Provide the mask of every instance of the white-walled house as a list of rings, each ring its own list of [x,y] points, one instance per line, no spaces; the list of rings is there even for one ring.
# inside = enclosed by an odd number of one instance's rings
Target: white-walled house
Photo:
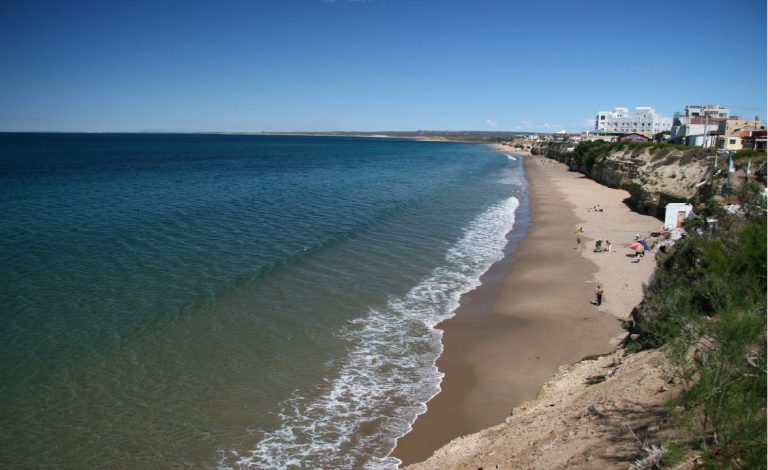
[[[693,206],[686,203],[670,203],[666,205],[664,224],[665,229],[673,230],[682,227],[684,222],[684,221],[693,216]]]
[[[717,139],[717,123],[710,124],[698,123],[693,124],[685,124],[673,127],[670,136],[670,141],[693,146],[700,146],[709,147],[714,146]],[[705,137],[707,140],[705,145]]]

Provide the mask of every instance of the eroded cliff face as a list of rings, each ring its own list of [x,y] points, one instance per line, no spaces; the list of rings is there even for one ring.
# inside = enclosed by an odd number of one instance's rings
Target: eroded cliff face
[[[736,172],[730,174],[730,181],[726,182],[727,170],[727,160],[703,149],[680,150],[671,148],[654,149],[650,148],[623,149],[591,158],[585,158],[573,151],[573,144],[563,143],[540,143],[533,146],[532,153],[547,156],[569,165],[572,170],[581,172],[593,180],[610,187],[624,189],[630,193],[630,204],[639,211],[658,217],[663,217],[665,206],[672,202],[685,202],[704,201],[714,196],[721,196],[727,193],[725,186],[730,185],[730,194],[735,194],[746,179],[746,162],[736,162]],[[752,179],[765,185],[765,160],[753,163]]]
[[[675,431],[666,404],[680,393],[681,384],[669,382],[667,375],[668,365],[661,351],[651,350],[627,356],[623,351],[562,367],[552,380],[543,386],[536,400],[521,403],[502,424],[456,439],[437,451],[426,461],[406,467],[407,470],[456,469],[626,469],[638,461],[636,468],[656,468],[651,458],[651,445],[657,448],[675,438]],[[681,469],[699,467],[690,465],[675,467]]]

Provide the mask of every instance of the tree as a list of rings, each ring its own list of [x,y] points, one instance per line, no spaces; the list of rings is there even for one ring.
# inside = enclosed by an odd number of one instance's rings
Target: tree
[[[665,142],[669,140],[669,136],[671,135],[671,131],[665,130],[666,131],[659,132],[655,134],[653,140],[656,142]]]

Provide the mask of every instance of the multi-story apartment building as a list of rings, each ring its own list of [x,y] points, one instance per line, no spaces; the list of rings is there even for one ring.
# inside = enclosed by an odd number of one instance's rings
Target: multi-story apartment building
[[[596,117],[595,124],[595,130],[599,132],[608,133],[637,133],[651,137],[660,132],[671,130],[672,123],[672,119],[658,114],[653,107],[636,107],[634,114],[630,113],[628,108],[622,107],[618,107],[611,111],[599,111]]]
[[[714,145],[716,141],[718,133],[718,128],[721,122],[727,120],[730,116],[730,110],[723,108],[716,104],[706,104],[702,105],[687,105],[683,112],[675,112],[670,135],[670,140],[676,143],[681,143],[689,145],[702,146],[709,147]]]
[[[677,112],[674,114],[673,125],[683,125],[692,123],[692,121],[705,120],[712,120],[715,122],[719,122],[719,120],[730,118],[730,110],[726,108],[723,108],[716,104],[705,104],[703,105],[687,105],[683,112]]]

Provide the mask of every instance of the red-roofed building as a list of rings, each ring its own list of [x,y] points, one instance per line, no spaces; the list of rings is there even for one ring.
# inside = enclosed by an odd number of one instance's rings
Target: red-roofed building
[[[748,137],[742,140],[743,148],[761,151],[766,151],[766,129],[760,129],[762,130],[751,131]]]
[[[637,133],[627,133],[629,134],[624,134],[618,137],[617,140],[619,142],[647,142],[651,140],[650,138],[644,135]]]

